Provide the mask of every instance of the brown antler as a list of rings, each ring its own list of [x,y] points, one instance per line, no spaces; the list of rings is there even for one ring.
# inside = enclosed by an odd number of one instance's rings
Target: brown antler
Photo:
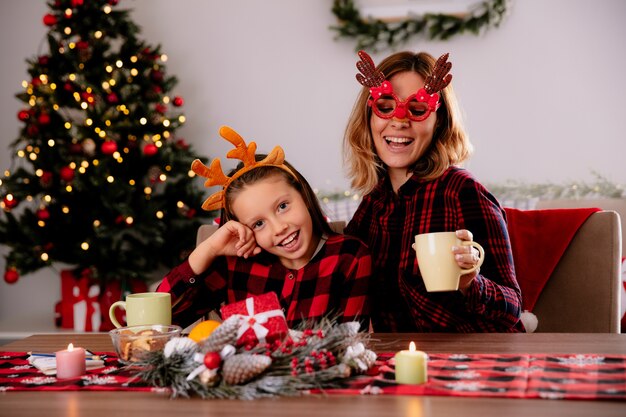
[[[359,83],[364,86],[369,87],[377,87],[381,85],[385,80],[384,74],[381,71],[377,70],[373,61],[369,55],[363,50],[357,52],[360,59],[356,64],[357,68],[362,74],[356,74],[356,78]]]
[[[233,149],[226,154],[228,158],[238,159],[242,161],[244,166],[230,177],[226,176],[222,169],[220,159],[216,158],[212,161],[209,167],[205,165],[198,159],[194,160],[191,167],[193,172],[207,179],[204,183],[205,187],[218,186],[223,186],[223,189],[208,197],[203,204],[202,208],[208,211],[220,209],[224,206],[224,194],[227,187],[236,179],[248,171],[260,166],[277,166],[285,170],[295,176],[284,164],[284,151],[278,145],[262,160],[257,162],[255,157],[256,147],[256,142],[251,142],[247,146],[244,140],[238,133],[228,126],[222,126],[219,132],[222,137],[234,145],[236,149]]]
[[[446,53],[438,58],[434,66],[432,74],[426,79],[425,85],[425,89],[428,94],[432,94],[436,92],[440,91],[444,88],[450,83],[452,79],[452,75],[447,73],[450,71],[452,64],[447,61],[450,53]]]

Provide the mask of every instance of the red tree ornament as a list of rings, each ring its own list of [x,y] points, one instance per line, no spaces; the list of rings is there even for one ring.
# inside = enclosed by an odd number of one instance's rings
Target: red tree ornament
[[[220,364],[221,364],[222,360],[218,352],[207,352],[204,357],[204,364],[208,370],[219,368]]]
[[[44,221],[49,219],[50,217],[50,213],[47,208],[42,208],[38,210],[37,210],[36,214],[38,219]]]
[[[19,278],[19,274],[16,268],[11,267],[7,269],[6,268],[4,275],[4,279],[6,283],[12,284],[16,282]]]
[[[49,56],[47,55],[43,55],[38,57],[38,61],[39,65],[45,66],[48,65],[49,61]]]
[[[118,101],[118,96],[114,93],[112,92],[107,95],[107,102],[111,104],[116,104]]]
[[[71,0],[71,4],[73,8],[84,5],[83,4],[84,0]]]
[[[38,135],[39,133],[39,129],[37,126],[33,125],[29,125],[27,128],[27,135],[31,137],[34,137]]]
[[[161,103],[160,103],[155,106],[155,111],[161,114],[167,113],[166,112],[168,107]]]
[[[17,206],[19,202],[19,200],[12,195],[10,194],[6,196],[5,196],[3,200],[5,208],[7,209],[11,209]]]
[[[105,141],[101,146],[101,150],[104,154],[109,155],[110,155],[117,151],[117,143],[114,141]]]
[[[30,115],[29,111],[25,110],[22,110],[18,112],[18,119],[21,121],[26,121],[29,119]]]
[[[177,107],[179,107],[183,106],[184,102],[183,98],[179,96],[176,96],[173,100],[173,105]]]
[[[43,23],[47,26],[54,26],[57,22],[57,17],[51,14],[46,14],[43,18]]]
[[[75,173],[74,169],[70,168],[69,166],[65,166],[60,169],[60,178],[65,181],[68,182],[72,181],[74,179]]]
[[[38,118],[38,121],[40,125],[48,125],[50,122],[50,118],[49,114],[45,113],[41,113]]]
[[[157,147],[155,144],[147,144],[143,149],[143,151],[144,155],[148,156],[152,156],[156,154],[158,152],[158,148]]]
[[[53,174],[52,173],[48,171],[44,171],[41,176],[39,181],[40,181],[41,186],[45,188],[49,187],[52,183],[53,178]]]

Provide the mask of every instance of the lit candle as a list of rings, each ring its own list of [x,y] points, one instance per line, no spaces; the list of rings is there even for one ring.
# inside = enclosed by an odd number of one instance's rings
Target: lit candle
[[[409,346],[409,350],[402,350],[395,355],[395,378],[397,383],[404,384],[421,384],[427,382],[427,365],[428,357],[426,353],[421,351],[417,351],[414,342],[411,342]]]
[[[57,379],[65,379],[77,377],[86,374],[86,367],[85,350],[79,347],[74,348],[72,342],[68,346],[67,350],[62,350],[55,353],[56,359]]]

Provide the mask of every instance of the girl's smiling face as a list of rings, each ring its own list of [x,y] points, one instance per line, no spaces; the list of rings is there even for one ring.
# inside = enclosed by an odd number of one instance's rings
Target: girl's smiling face
[[[314,235],[312,220],[305,202],[301,194],[280,175],[271,175],[252,184],[245,186],[234,198],[231,204],[232,211],[239,222],[251,228],[254,233],[257,244],[266,251],[277,256],[282,264],[289,269],[300,269],[309,262],[317,247],[320,237]]]

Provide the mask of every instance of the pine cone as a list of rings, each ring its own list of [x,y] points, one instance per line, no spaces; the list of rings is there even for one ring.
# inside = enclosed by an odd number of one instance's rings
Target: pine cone
[[[234,345],[237,339],[237,332],[240,326],[241,316],[235,315],[230,317],[226,320],[210,334],[208,338],[201,342],[201,351],[205,353],[208,352],[220,352],[223,348],[225,346],[229,344]]]
[[[271,365],[271,358],[265,355],[249,354],[236,354],[226,359],[222,369],[224,380],[227,384],[234,385],[242,384],[250,380],[264,372]]]

